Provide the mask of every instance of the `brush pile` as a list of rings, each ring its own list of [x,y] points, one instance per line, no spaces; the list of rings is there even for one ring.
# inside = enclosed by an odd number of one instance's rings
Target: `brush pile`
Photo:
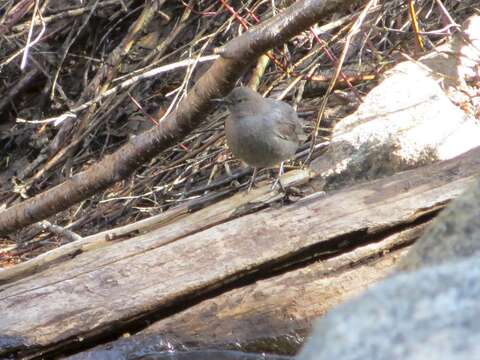
[[[250,28],[274,16],[290,5],[291,1],[245,0],[241,1],[209,0],[194,1],[136,0],[3,0],[0,4],[0,86],[2,97],[0,101],[0,208],[6,208],[51,188],[103,158],[151,127],[162,126],[162,120],[175,109],[198,79],[218,56],[218,49]],[[331,14],[320,23],[268,52],[243,77],[242,81],[266,96],[284,99],[295,106],[300,116],[306,120],[306,133],[312,133],[322,99],[343,53],[344,59],[342,69],[321,124],[319,142],[328,140],[329,130],[340,118],[351,112],[383,72],[404,58],[402,54],[414,57],[444,41],[476,9],[474,0],[419,0],[411,8],[406,0],[383,0],[372,5],[357,35],[347,39],[351,29],[367,2],[356,1],[347,12]],[[160,153],[152,160],[141,165],[134,175],[110,188],[53,217],[49,221],[83,236],[142,219],[195,199],[201,206],[237,191],[247,183],[250,171],[230,155],[225,145],[223,126],[226,110],[219,106],[206,114],[203,124],[180,143]],[[0,267],[19,262],[56,247],[66,240],[36,227],[30,227],[0,242]],[[308,154],[310,144],[306,142],[292,167],[299,166]]]

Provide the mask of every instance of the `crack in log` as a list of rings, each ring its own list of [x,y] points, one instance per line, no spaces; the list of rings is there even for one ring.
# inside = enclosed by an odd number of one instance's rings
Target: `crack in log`
[[[126,333],[131,334],[138,333],[155,322],[183,311],[204,301],[218,296],[234,289],[244,287],[259,281],[275,277],[299,269],[304,268],[315,262],[333,259],[342,255],[354,254],[356,250],[360,250],[373,244],[381,244],[387,239],[393,237],[397,241],[391,241],[384,248],[380,247],[366,256],[361,255],[335,267],[329,267],[322,275],[334,275],[367,263],[372,263],[379,259],[386,252],[394,252],[399,251],[412,244],[421,234],[426,227],[443,207],[439,206],[411,222],[396,225],[381,232],[370,233],[368,228],[355,231],[329,240],[323,243],[313,245],[285,259],[277,259],[269,263],[265,263],[246,272],[232,276],[214,285],[199,289],[194,296],[189,292],[172,300],[170,304],[163,305],[159,308],[143,313],[131,318],[110,323],[108,327],[102,327],[86,333],[65,340],[45,348],[31,348],[27,351],[19,351],[15,354],[26,359],[41,359],[52,357],[70,355],[116,340]]]

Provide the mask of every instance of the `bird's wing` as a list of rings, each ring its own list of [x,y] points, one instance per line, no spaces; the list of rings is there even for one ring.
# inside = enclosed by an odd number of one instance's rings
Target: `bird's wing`
[[[304,141],[306,138],[303,128],[302,120],[298,116],[294,109],[288,104],[282,101],[277,100],[273,99],[268,99],[273,109],[269,115],[270,119],[277,124],[273,128],[275,132],[276,132],[277,136],[286,140],[297,141]]]

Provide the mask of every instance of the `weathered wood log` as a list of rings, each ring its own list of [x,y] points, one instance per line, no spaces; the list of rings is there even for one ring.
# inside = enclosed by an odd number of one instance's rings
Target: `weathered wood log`
[[[310,196],[292,205],[248,215],[184,237],[178,237],[174,227],[182,228],[182,222],[156,230],[151,233],[84,254],[41,273],[0,287],[0,350],[3,356],[16,351],[40,351],[111,332],[112,327],[122,325],[122,331],[127,331],[129,323],[150,317],[187,300],[207,296],[209,291],[222,289],[227,285],[258,273],[265,277],[269,272],[309,257],[318,252],[340,253],[358,245],[381,240],[393,232],[422,219],[426,220],[448,201],[457,196],[470,184],[480,169],[480,148],[453,159],[422,168],[397,174],[391,177],[357,186],[324,196]]]
[[[363,246],[351,252],[322,261],[318,261],[308,266],[226,292],[218,296],[204,301],[184,311],[157,322],[143,331],[138,335],[157,334],[171,337],[182,344],[214,348],[238,347],[254,352],[272,352],[272,345],[277,352],[290,354],[295,353],[302,341],[305,334],[309,333],[311,323],[316,318],[323,315],[332,307],[362,292],[369,286],[393,271],[398,258],[406,253],[404,246],[414,241],[426,229],[424,224],[394,235],[384,241]]]
[[[295,354],[310,328],[313,319],[326,313],[330,308],[363,291],[367,287],[385,276],[396,266],[397,259],[405,254],[407,245],[419,236],[427,226],[423,223],[413,228],[396,233],[380,242],[371,243],[344,254],[291,269],[284,269],[282,274],[227,291],[218,296],[214,296],[169,317],[160,320],[136,335],[118,340],[75,355],[74,360],[97,358],[98,355],[139,353],[146,348],[153,352],[160,353],[169,349],[183,350],[184,348],[223,349],[236,349],[258,353]]]
[[[332,307],[364,291],[367,287],[381,279],[396,267],[397,259],[405,254],[409,244],[422,234],[428,222],[391,235],[381,241],[362,246],[344,254],[308,264],[297,265],[294,269],[283,269],[281,274],[224,292],[218,296],[214,296],[169,317],[160,320],[134,336],[97,347],[91,350],[77,355],[75,359],[90,358],[97,352],[124,353],[126,346],[131,354],[145,348],[155,351],[165,351],[166,341],[172,347],[203,348],[225,349],[238,348],[243,351],[290,354],[296,353],[310,327],[313,319],[323,315]]]

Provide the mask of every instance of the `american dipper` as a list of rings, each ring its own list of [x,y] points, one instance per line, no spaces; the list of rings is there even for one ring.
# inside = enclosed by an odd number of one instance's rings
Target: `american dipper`
[[[230,112],[230,116],[226,118],[225,127],[227,143],[232,153],[255,169],[248,188],[250,190],[255,180],[257,168],[267,168],[281,163],[280,174],[283,170],[283,161],[293,157],[301,141],[306,138],[302,128],[302,124],[295,111],[289,104],[279,100],[264,97],[247,87],[236,87],[224,100]]]

